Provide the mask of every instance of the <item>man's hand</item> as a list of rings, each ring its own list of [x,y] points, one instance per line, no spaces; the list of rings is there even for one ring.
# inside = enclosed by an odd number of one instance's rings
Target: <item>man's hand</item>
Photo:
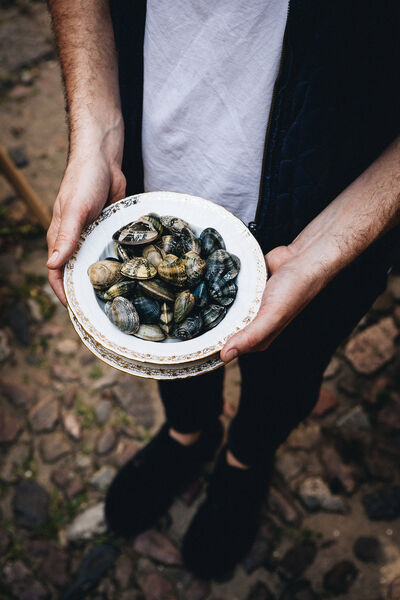
[[[222,361],[227,362],[244,353],[265,350],[270,344],[301,311],[343,268],[349,264],[380,236],[400,223],[400,138],[397,138],[373,164],[367,169],[314,219],[307,226],[290,245],[274,249],[265,256],[270,276],[266,284],[259,313],[251,324],[228,340],[220,354]]]
[[[83,227],[94,220],[107,202],[113,202],[125,197],[125,178],[117,163],[111,163],[100,150],[85,159],[79,160],[79,156],[70,160],[63,179],[54,207],[52,220],[47,234],[49,281],[54,291],[62,303],[66,306],[66,301],[62,282],[63,274],[63,267],[74,251]]]
[[[269,276],[267,282],[258,314],[251,324],[235,335],[227,342],[221,352],[221,359],[227,363],[240,354],[265,350],[270,344],[290,322],[311,300],[319,291],[321,283],[316,275],[308,267],[304,265],[291,246],[282,246],[274,249],[265,256]]]

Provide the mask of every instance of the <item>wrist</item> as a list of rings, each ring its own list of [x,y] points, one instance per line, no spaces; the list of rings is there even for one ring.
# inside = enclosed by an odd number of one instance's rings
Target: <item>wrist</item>
[[[121,165],[124,140],[124,126],[121,112],[118,111],[112,114],[105,112],[106,116],[102,119],[91,115],[81,119],[77,122],[72,121],[70,125],[69,142],[69,162],[76,159],[81,161],[92,156],[97,153],[103,156],[105,160],[111,164],[117,163],[119,167]]]

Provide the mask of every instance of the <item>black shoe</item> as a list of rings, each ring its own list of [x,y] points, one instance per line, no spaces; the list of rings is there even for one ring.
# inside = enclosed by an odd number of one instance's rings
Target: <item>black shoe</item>
[[[165,423],[149,444],[142,449],[119,470],[108,488],[105,501],[105,516],[108,527],[117,534],[127,538],[135,535],[153,526],[166,511],[175,496],[185,484],[193,480],[201,471],[203,465],[214,457],[223,437],[223,426],[217,419],[208,429],[203,431],[198,441],[189,446],[183,446],[169,435],[170,424]]]
[[[226,446],[220,453],[208,487],[206,498],[195,515],[184,537],[182,551],[184,563],[187,569],[200,578],[206,579],[223,577],[226,573],[231,571],[251,547],[257,532],[262,504],[267,492],[272,470],[271,466],[243,469],[230,466],[226,461]]]

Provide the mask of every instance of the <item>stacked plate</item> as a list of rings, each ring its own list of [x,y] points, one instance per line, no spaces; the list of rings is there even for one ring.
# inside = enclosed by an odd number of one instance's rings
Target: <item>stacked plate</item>
[[[265,260],[259,245],[244,223],[225,209],[200,197],[171,192],[150,192],[125,198],[103,210],[97,219],[83,231],[76,250],[64,269],[64,285],[70,318],[78,334],[87,347],[101,360],[118,369],[137,376],[158,379],[186,378],[216,369],[223,364],[218,354],[229,338],[252,321],[259,310],[266,280]],[[162,342],[147,341],[122,332],[112,324],[104,312],[89,280],[87,269],[92,263],[115,254],[112,239],[113,233],[124,225],[150,212],[180,217],[189,223],[198,236],[204,228],[211,227],[217,229],[224,239],[227,250],[238,256],[241,262],[241,269],[236,281],[238,288],[237,296],[226,316],[217,326],[193,339],[183,341],[168,339]]]

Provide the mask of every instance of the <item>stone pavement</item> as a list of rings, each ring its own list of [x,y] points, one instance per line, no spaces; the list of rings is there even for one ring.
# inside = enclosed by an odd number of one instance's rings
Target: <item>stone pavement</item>
[[[400,342],[400,274],[392,273],[387,289],[348,340],[344,341],[327,369],[319,400],[312,415],[295,431],[277,453],[275,472],[257,539],[247,558],[223,581],[197,581],[182,568],[179,546],[184,532],[203,496],[209,470],[185,489],[156,527],[128,542],[111,535],[104,529],[103,506],[105,492],[117,469],[155,434],[163,419],[156,383],[126,376],[98,361],[78,340],[63,308],[57,303],[46,281],[46,249],[43,236],[21,202],[0,178],[0,599],[37,600],[66,598],[146,600],[312,600],[335,597],[353,600],[400,600]],[[0,52],[1,101],[0,128],[2,139],[39,193],[50,206],[55,196],[64,166],[66,148],[62,93],[44,4],[20,1],[16,4],[0,2],[0,49],[18,45],[20,55]],[[223,423],[227,425],[237,409],[240,376],[236,363],[227,367]]]

